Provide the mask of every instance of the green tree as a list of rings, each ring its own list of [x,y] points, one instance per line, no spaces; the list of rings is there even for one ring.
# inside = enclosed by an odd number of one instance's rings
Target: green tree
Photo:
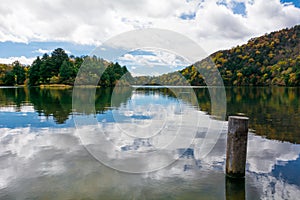
[[[50,75],[55,76],[53,75],[57,76],[64,61],[68,61],[69,59],[68,55],[65,52],[62,48],[58,48],[54,50],[51,54],[51,59],[53,67],[53,69],[51,71],[52,74]]]
[[[54,63],[53,63],[51,58],[48,54],[44,54],[41,60],[42,62],[40,68],[40,76],[42,83],[49,83],[50,81],[50,79],[53,75]]]
[[[83,57],[76,57],[74,63],[74,73],[77,74],[79,69],[81,66],[84,60]]]
[[[111,85],[110,81],[110,77],[107,71],[104,71],[100,79],[99,85],[106,87],[107,87]]]
[[[4,77],[3,79],[4,85],[11,86],[15,85],[15,76],[13,72],[11,71],[7,71],[9,72],[6,72]]]
[[[25,69],[23,66],[22,67],[19,61],[16,61],[12,63],[13,67],[13,68],[12,72],[15,77],[15,84],[21,85],[24,84],[26,78]]]
[[[62,66],[60,68],[60,73],[59,71],[60,77],[61,82],[69,82],[67,81],[73,78],[74,78],[74,67],[73,67],[71,62],[65,60],[64,62],[63,60]]]
[[[34,61],[29,69],[29,85],[35,86],[33,85],[38,85],[40,80],[40,70],[42,62],[40,58],[38,56],[36,60],[34,60]]]

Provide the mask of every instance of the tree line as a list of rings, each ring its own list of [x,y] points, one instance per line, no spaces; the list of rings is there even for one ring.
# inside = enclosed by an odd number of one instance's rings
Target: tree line
[[[116,85],[118,80],[125,75],[129,78],[132,78],[130,74],[125,66],[121,66],[117,63],[108,62],[95,56],[86,56],[76,57],[72,55],[70,56],[61,48],[56,48],[49,56],[46,52],[42,57],[37,57],[30,66],[24,66],[18,61],[13,62],[12,65],[0,64],[0,85],[12,86],[17,85],[26,85],[33,86],[53,84],[58,84],[73,85],[81,66],[85,66],[81,75],[79,83],[82,84],[88,84],[90,79],[93,78],[98,81],[97,85],[107,87]]]

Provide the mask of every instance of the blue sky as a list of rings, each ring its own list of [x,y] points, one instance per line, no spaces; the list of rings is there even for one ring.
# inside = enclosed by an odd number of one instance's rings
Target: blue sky
[[[250,38],[262,35],[269,32],[300,24],[300,0],[191,0],[187,1],[177,0],[167,1],[133,0],[129,3],[122,0],[109,1],[109,0],[83,2],[79,0],[75,0],[70,3],[60,0],[54,2],[30,0],[26,1],[10,0],[2,0],[0,7],[0,63],[11,63],[15,60],[19,60],[24,64],[30,64],[36,57],[50,52],[59,47],[65,49],[68,54],[77,56],[88,55],[98,46],[110,38],[127,31],[148,28],[157,28],[170,30],[182,34],[196,42],[209,54],[221,49],[227,49],[247,42]],[[131,62],[127,61],[123,63],[134,67],[133,61],[142,55],[133,55]],[[143,58],[153,58],[146,54]],[[182,63],[178,64],[179,69]]]
[[[300,1],[298,0],[280,0],[280,2],[285,3],[291,3],[297,7],[300,8]]]
[[[49,53],[56,48],[60,47],[64,49],[68,54],[79,55],[89,55],[89,53],[97,46],[93,45],[83,45],[67,42],[29,42],[28,44],[24,43],[17,43],[9,41],[5,42],[1,42],[0,45],[0,49],[4,49],[1,52],[1,56],[4,57],[14,57],[26,56],[24,57],[40,56],[44,53]]]

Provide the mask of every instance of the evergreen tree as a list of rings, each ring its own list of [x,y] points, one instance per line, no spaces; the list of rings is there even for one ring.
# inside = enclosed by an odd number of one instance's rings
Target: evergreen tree
[[[71,62],[65,60],[64,62],[63,60],[62,66],[61,64],[59,75],[60,73],[60,80],[63,82],[67,81],[73,78],[74,73],[74,69],[72,65],[72,63],[69,63]]]
[[[52,71],[51,69],[52,76],[57,76],[64,61],[68,61],[69,59],[68,55],[65,52],[62,48],[58,48],[54,50],[51,55],[51,59],[53,67]]]
[[[12,65],[13,65],[13,70],[12,72],[15,77],[15,84],[21,85],[24,84],[26,77],[25,70],[23,66],[22,67],[19,61],[15,61]]]
[[[11,71],[7,71],[9,72],[6,72],[4,77],[3,79],[4,85],[9,86],[11,86],[15,85],[15,76],[13,72]]]
[[[48,54],[44,54],[41,60],[42,62],[40,68],[40,76],[42,83],[47,83],[47,85],[50,81],[50,79],[53,75],[53,73],[54,65],[51,59]]]
[[[38,85],[40,80],[40,70],[42,62],[40,58],[38,56],[37,59],[34,61],[29,69],[29,85],[35,86],[33,85]]]

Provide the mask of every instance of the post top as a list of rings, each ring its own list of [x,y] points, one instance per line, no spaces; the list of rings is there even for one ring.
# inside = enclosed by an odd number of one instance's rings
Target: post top
[[[249,118],[244,116],[229,116],[228,120],[229,119],[234,119],[245,120],[249,120]]]

